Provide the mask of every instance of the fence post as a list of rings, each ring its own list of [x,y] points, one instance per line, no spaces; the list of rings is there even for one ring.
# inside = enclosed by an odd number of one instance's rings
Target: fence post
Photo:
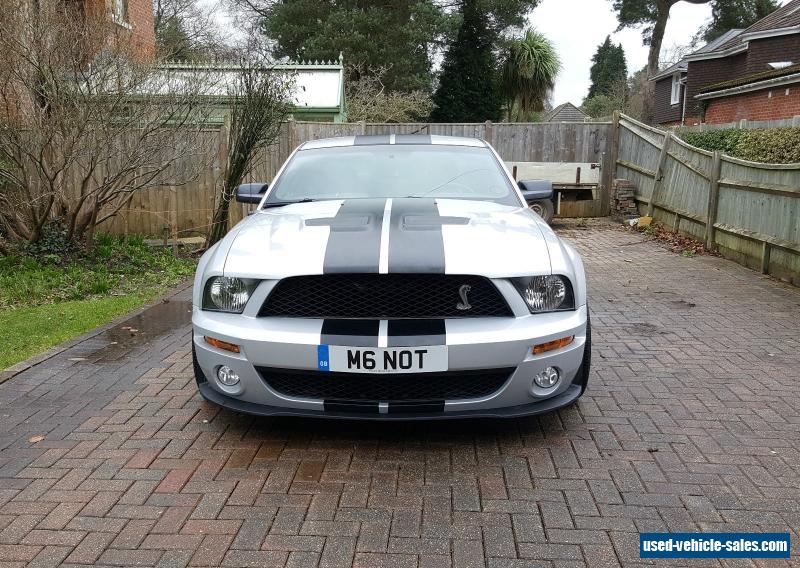
[[[770,253],[771,251],[770,243],[766,241],[762,241],[761,267],[761,274],[769,274]]]
[[[291,117],[288,122],[288,130],[289,150],[290,154],[299,144],[297,137],[297,128],[295,120]]]
[[[493,144],[493,129],[492,131],[493,126],[491,120],[486,120],[484,127],[484,139],[488,144]]]
[[[170,234],[172,241],[172,252],[174,257],[178,258],[178,209],[177,190],[176,186],[172,185],[169,187],[170,197]]]
[[[715,247],[715,233],[714,224],[716,221],[718,207],[719,183],[721,172],[721,153],[718,151],[714,151],[712,161],[712,166],[709,177],[710,181],[706,220],[705,240],[707,249],[712,251]]]
[[[653,187],[648,205],[647,216],[652,217],[654,213],[654,208],[660,196],[661,190],[663,186],[663,172],[667,157],[668,157],[668,150],[673,134],[670,132],[666,132],[664,136],[663,145],[659,156],[659,160],[656,168]]]
[[[612,117],[611,142],[605,166],[608,171],[603,177],[605,178],[603,190],[601,197],[601,215],[609,215],[611,212],[611,190],[616,174],[617,161],[619,152],[620,132],[620,110],[614,110]]]

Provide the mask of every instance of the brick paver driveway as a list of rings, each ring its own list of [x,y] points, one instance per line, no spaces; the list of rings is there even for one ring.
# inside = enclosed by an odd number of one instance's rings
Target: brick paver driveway
[[[800,506],[800,292],[718,258],[682,258],[619,228],[595,223],[585,230],[573,224],[561,229],[582,251],[588,268],[595,339],[594,370],[587,395],[576,405],[553,415],[509,422],[384,424],[255,419],[220,410],[200,400],[190,372],[188,310],[185,294],[105,333],[84,342],[0,385],[0,563],[17,564],[296,566],[606,566],[638,564],[638,531],[792,530],[796,561]]]

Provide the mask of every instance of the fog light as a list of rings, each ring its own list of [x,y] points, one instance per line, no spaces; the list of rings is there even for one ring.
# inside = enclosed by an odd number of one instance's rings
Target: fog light
[[[240,379],[238,375],[229,367],[224,365],[218,368],[217,373],[218,380],[225,386],[233,386],[239,383]]]
[[[548,367],[534,376],[534,381],[537,386],[544,389],[549,389],[555,387],[558,383],[560,379],[560,375],[557,369],[553,367]]]

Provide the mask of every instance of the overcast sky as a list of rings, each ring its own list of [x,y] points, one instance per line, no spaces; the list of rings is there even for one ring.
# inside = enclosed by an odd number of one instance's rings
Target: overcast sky
[[[615,33],[618,24],[610,0],[542,0],[528,18],[531,25],[554,42],[562,62],[562,69],[557,81],[553,99],[555,106],[568,101],[580,106],[588,90],[591,59],[598,47],[610,33],[613,43],[621,43],[625,51],[629,74],[647,64],[648,46],[643,45],[641,31],[634,29],[628,29]],[[662,54],[669,48],[689,44],[697,31],[710,17],[710,7],[707,3],[698,5],[680,1],[672,7],[662,47]]]

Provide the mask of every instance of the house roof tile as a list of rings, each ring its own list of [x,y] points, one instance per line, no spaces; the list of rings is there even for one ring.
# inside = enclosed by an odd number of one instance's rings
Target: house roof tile
[[[764,32],[800,26],[800,0],[791,0],[773,12],[745,29],[735,37],[731,38],[723,44],[719,45],[717,50],[722,51],[733,48],[744,41],[749,34]]]
[[[543,122],[585,122],[590,116],[571,103],[567,102],[560,105],[545,114],[542,119]]]

